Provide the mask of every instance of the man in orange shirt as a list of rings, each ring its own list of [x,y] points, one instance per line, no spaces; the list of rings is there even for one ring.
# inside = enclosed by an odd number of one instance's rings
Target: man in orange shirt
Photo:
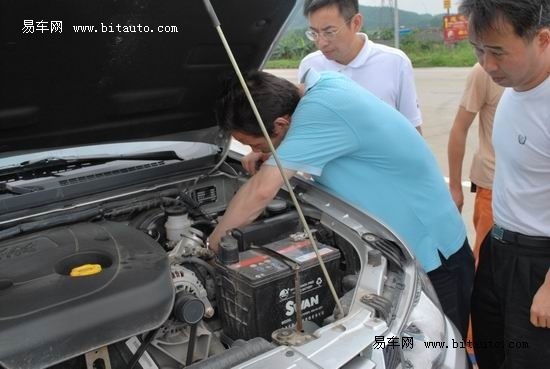
[[[493,147],[491,141],[493,121],[498,102],[505,88],[495,83],[479,64],[476,64],[468,76],[466,86],[450,134],[448,146],[449,178],[449,185],[452,197],[458,208],[461,212],[464,199],[462,185],[462,170],[467,134],[477,114],[479,114],[479,146],[474,156],[470,172],[470,178],[472,185],[472,190],[476,193],[473,219],[476,235],[474,246],[474,256],[477,263],[481,243],[490,230],[493,224],[492,205],[492,185],[494,173],[495,159]]]

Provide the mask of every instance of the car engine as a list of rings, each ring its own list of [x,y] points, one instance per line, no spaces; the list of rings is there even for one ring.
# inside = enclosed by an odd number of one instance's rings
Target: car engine
[[[99,201],[84,212],[90,219],[52,227],[56,220],[33,222],[37,230],[3,241],[0,253],[0,300],[13,302],[0,304],[2,356],[9,369],[39,367],[47,355],[52,368],[159,368],[206,367],[239,362],[275,347],[272,342],[286,344],[298,319],[302,332],[308,333],[332,320],[335,303],[310,242],[303,232],[296,212],[284,196],[273,201],[258,220],[246,227],[231,230],[222,240],[218,258],[206,245],[207,237],[216,225],[216,217],[222,212],[239,182],[218,178],[185,189],[175,188],[121,201]],[[342,276],[355,273],[346,264],[339,240],[312,216],[307,218],[315,231],[319,249],[338,294],[342,294]],[[28,332],[48,332],[48,335],[33,335]]]

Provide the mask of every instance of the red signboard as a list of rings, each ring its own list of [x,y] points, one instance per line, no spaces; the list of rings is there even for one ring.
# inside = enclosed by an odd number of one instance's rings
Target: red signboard
[[[464,15],[460,14],[456,14],[454,15],[445,15],[443,18],[443,29],[444,41],[447,43],[454,43],[468,38],[468,20]]]

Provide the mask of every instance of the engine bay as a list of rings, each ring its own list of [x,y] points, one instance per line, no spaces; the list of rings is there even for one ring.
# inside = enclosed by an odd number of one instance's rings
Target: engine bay
[[[40,367],[47,354],[54,368],[160,368],[207,367],[209,362],[218,362],[225,355],[224,364],[241,362],[279,344],[300,343],[318,328],[334,320],[335,303],[310,242],[304,233],[296,213],[283,191],[254,223],[239,229],[234,229],[223,238],[218,258],[207,247],[206,240],[242,180],[221,174],[201,181],[190,181],[142,195],[110,200],[91,201],[89,207],[99,208],[90,219],[41,230],[40,220],[34,223],[37,231],[3,241],[0,256],[0,301],[14,301],[0,304],[0,341],[10,343],[2,346],[2,357],[8,368]],[[316,211],[310,211],[307,220],[315,234],[320,252],[339,297],[352,288],[343,286],[342,280],[358,271],[357,259],[352,261],[353,248],[320,223]],[[29,331],[48,332],[47,336],[38,335],[27,338]],[[53,222],[50,217],[44,226]]]

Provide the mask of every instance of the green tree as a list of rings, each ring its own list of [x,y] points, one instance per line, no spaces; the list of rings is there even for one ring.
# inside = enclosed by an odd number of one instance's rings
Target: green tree
[[[285,35],[278,44],[275,49],[271,59],[300,59],[302,58],[316,49],[315,44],[306,38],[305,33],[305,29],[300,29],[298,30],[294,30]]]

